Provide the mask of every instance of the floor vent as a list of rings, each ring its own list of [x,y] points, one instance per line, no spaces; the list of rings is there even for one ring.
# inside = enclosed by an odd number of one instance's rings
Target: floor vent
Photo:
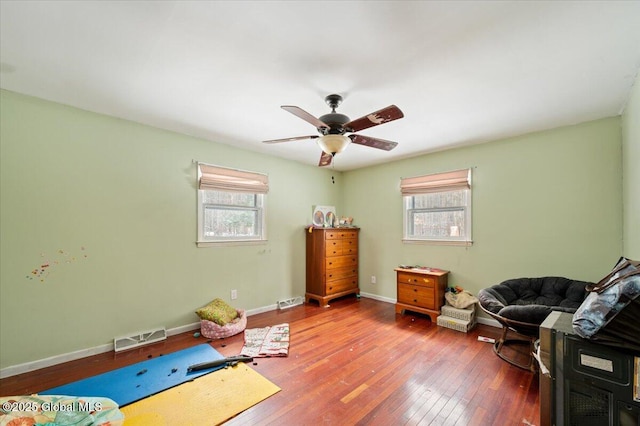
[[[289,308],[295,306],[303,304],[303,298],[299,296],[292,298],[279,301],[278,302],[278,308],[282,310],[283,309]]]
[[[114,351],[117,352],[164,340],[166,339],[167,335],[165,328],[160,328],[158,329],[141,332],[128,336],[118,337],[114,338]]]

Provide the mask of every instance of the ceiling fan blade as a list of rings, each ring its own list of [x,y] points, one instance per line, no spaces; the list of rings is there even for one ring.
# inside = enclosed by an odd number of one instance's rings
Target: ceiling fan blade
[[[360,135],[349,135],[349,137],[353,143],[362,145],[383,150],[389,151],[395,148],[398,144],[397,142],[389,141],[387,140]]]
[[[320,137],[316,135],[311,135],[309,136],[305,136],[293,137],[280,139],[268,140],[262,142],[265,143],[269,143],[267,144],[278,143],[287,142],[299,140],[314,139]]]
[[[331,164],[333,157],[331,154],[327,154],[327,153],[323,151],[321,154],[320,160],[318,166],[321,167],[327,166]]]
[[[296,106],[289,106],[285,105],[280,107],[287,111],[308,122],[313,125],[317,128],[330,128],[327,124],[317,118],[304,110]]]
[[[344,127],[348,132],[355,132],[402,118],[404,115],[398,107],[394,105],[390,105],[390,106],[374,112],[345,124]]]

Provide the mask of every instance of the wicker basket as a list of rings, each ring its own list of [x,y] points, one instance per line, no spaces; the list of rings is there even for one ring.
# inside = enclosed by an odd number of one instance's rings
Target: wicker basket
[[[237,309],[238,317],[231,322],[223,326],[211,321],[201,319],[201,333],[205,338],[218,339],[229,337],[238,334],[245,330],[247,324],[247,320],[245,311],[241,309]]]

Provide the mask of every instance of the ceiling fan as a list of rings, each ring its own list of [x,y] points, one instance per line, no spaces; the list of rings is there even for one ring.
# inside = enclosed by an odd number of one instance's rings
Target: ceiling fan
[[[345,137],[345,133],[352,133],[404,117],[402,111],[394,105],[376,111],[355,120],[351,120],[345,115],[336,112],[336,108],[341,104],[343,97],[337,94],[326,95],[325,101],[333,111],[318,118],[296,106],[283,105],[281,108],[314,125],[320,135],[313,135],[262,141],[266,143],[277,143],[308,139],[315,139],[323,151],[320,158],[319,167],[330,165],[335,154],[342,152],[351,142],[366,146],[389,151],[397,146],[397,142],[354,134]]]

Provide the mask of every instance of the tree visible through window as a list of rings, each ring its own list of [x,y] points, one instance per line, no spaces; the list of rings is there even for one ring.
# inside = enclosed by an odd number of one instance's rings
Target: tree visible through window
[[[471,198],[470,169],[458,171],[416,177],[402,180],[401,185],[404,201],[404,240],[409,241],[423,241],[446,242],[471,244]]]
[[[266,175],[258,173],[226,168],[198,163],[198,246],[206,246],[212,243],[259,241],[266,241],[265,212],[265,201],[268,190],[268,179]]]
[[[204,239],[231,239],[259,238],[261,234],[262,198],[260,194],[235,193],[222,191],[202,190],[203,224]]]

